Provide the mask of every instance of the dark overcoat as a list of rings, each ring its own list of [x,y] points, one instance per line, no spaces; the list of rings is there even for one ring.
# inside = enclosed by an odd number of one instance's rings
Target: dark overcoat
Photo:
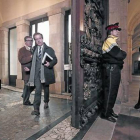
[[[44,46],[44,49],[43,56],[46,51],[53,59],[50,63],[49,61],[50,65],[49,67],[44,66],[44,70],[45,82],[46,86],[47,85],[55,83],[55,80],[54,67],[57,63],[57,58],[55,54],[55,52],[52,48],[48,46],[44,43],[43,48]],[[34,47],[34,53],[37,48],[37,46]]]

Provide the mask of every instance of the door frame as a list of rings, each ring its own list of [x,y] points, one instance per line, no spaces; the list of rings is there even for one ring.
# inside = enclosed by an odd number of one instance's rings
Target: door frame
[[[36,20],[34,20],[30,22],[30,24],[29,28],[30,26],[29,31],[29,35],[32,36],[32,25],[36,24],[35,25],[35,34],[37,32],[38,28],[38,23],[40,23],[44,21],[48,21],[48,17],[44,17],[40,18]]]

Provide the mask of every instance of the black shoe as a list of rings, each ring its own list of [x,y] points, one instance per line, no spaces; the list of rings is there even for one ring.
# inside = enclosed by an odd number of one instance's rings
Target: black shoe
[[[31,115],[34,115],[39,116],[40,114],[41,113],[37,110],[35,110],[31,112]]]
[[[134,107],[135,109],[139,109],[140,108],[140,104],[138,102]]]
[[[101,116],[101,118],[109,121],[115,123],[116,121],[115,117],[114,119],[113,116],[106,116],[102,114],[101,114],[100,118]]]
[[[48,104],[47,101],[44,105],[44,109],[47,109],[48,108]]]
[[[112,111],[111,116],[112,116],[116,118],[118,118],[118,115],[113,112]]]
[[[33,104],[29,101],[30,102],[23,103],[23,105],[32,106]]]

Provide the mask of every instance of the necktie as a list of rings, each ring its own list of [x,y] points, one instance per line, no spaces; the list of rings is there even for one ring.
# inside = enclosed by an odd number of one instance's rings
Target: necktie
[[[41,60],[41,46],[39,46],[39,49],[38,56]]]

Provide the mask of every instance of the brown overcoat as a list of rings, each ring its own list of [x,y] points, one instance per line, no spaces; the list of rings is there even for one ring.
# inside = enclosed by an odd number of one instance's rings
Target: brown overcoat
[[[24,67],[29,67],[27,68],[31,69],[32,55],[30,51],[26,49],[25,45],[24,47],[20,48],[18,54],[18,59],[21,64],[22,72],[22,80],[29,80],[30,72],[25,72]]]

